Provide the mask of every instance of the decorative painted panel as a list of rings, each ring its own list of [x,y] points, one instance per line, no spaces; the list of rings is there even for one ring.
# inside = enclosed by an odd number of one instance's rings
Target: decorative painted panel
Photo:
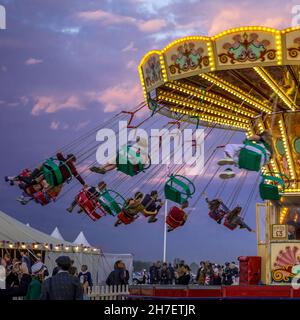
[[[208,46],[207,41],[199,40],[188,39],[184,40],[180,40],[173,45],[168,47],[164,50],[164,55],[166,68],[169,80],[173,80],[181,78],[186,77],[206,71],[210,71],[210,64],[208,52]]]
[[[254,65],[259,64],[262,62],[267,62],[276,65],[276,34],[273,32],[267,32],[253,30],[249,31],[242,31],[225,35],[216,39],[215,44],[216,65],[217,69],[232,67],[249,67],[249,65]]]
[[[294,277],[296,277],[300,271],[300,242],[297,243],[293,242],[288,243],[288,242],[282,243],[271,243],[271,281],[274,283],[279,283],[284,284],[291,283]]]
[[[147,92],[149,92],[154,89],[163,84],[163,73],[161,64],[160,55],[156,53],[155,53],[148,55],[148,56],[145,60],[141,66],[144,80],[144,85]]]
[[[300,63],[300,30],[296,30],[296,31],[289,32],[285,34],[285,48],[286,46],[285,55],[285,59],[290,63]]]

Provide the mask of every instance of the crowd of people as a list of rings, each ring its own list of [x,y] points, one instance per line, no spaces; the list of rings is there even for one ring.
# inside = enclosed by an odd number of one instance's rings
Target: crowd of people
[[[6,274],[5,283],[5,288],[0,290],[0,299],[6,299],[10,300],[16,297],[22,297],[27,300],[81,300],[86,298],[93,285],[92,278],[87,265],[82,265],[80,272],[74,265],[74,261],[67,256],[61,256],[56,259],[57,266],[53,269],[52,275],[50,275],[47,267],[42,261],[42,257],[39,253],[33,257],[25,250],[20,252],[20,259],[14,258],[13,260],[8,252],[1,259],[1,267],[5,269]]]
[[[149,268],[149,271],[144,270],[143,274],[143,278],[139,283],[148,284],[159,284],[163,285],[167,284],[172,285],[186,285],[190,284],[209,285],[229,285],[238,284],[239,274],[239,268],[235,262],[227,262],[223,265],[217,264],[207,261],[201,261],[197,273],[193,274],[189,265],[183,260],[176,264],[156,262]]]

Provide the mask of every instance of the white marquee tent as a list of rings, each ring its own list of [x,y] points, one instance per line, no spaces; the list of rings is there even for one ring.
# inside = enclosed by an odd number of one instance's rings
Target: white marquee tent
[[[2,247],[2,254],[4,249],[17,250],[21,250],[20,245],[24,246],[33,253],[32,246],[37,244],[38,252],[44,251],[45,257],[44,262],[48,268],[51,275],[53,269],[56,265],[55,261],[58,256],[67,255],[74,261],[74,264],[80,272],[81,265],[86,264],[91,272],[94,284],[103,284],[109,274],[113,269],[114,262],[121,259],[125,264],[131,276],[133,269],[133,256],[130,254],[119,254],[103,253],[100,249],[92,248],[89,244],[84,235],[81,231],[76,240],[72,243],[64,240],[60,233],[61,238],[57,238],[42,232],[36,229],[26,225],[15,219],[0,211],[0,250]],[[51,248],[47,246],[51,244]]]
[[[51,236],[62,241],[65,241],[62,236],[58,228],[59,227],[55,227],[55,228],[51,234]]]
[[[91,246],[87,240],[83,232],[81,231],[78,235],[76,239],[74,240],[73,244],[76,245],[81,245],[89,247],[91,247]]]

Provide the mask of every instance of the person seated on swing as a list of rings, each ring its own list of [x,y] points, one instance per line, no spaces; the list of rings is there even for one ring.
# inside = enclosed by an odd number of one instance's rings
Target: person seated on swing
[[[19,175],[15,176],[5,176],[4,178],[6,182],[10,182],[8,183],[13,186],[16,185],[20,185],[23,181],[24,178],[31,176],[32,172],[30,169],[24,169]]]
[[[18,180],[14,180],[14,183],[17,183],[19,187],[23,192],[21,196],[17,198],[17,202],[18,201],[23,205],[27,205],[30,201],[35,200],[37,203],[38,201],[41,197],[41,193],[43,193],[47,192],[50,187],[42,175],[39,173],[40,169],[35,169],[31,176],[23,177],[23,176],[16,182]],[[27,178],[25,179],[22,178]]]
[[[49,204],[50,202],[55,201],[59,194],[62,188],[62,185],[61,185],[54,187],[49,186],[47,182],[43,180],[38,184],[36,184],[31,186],[24,189],[23,193],[19,198],[18,196],[17,201],[21,203],[22,205],[26,205],[27,204],[33,200],[37,203],[38,203],[44,206],[45,205]]]
[[[273,154],[272,139],[272,135],[270,130],[266,130],[259,134],[256,134],[246,140],[254,141],[260,146],[264,148],[267,156],[263,156],[261,162],[260,166],[262,167],[267,164],[270,160]],[[218,165],[222,166],[223,165],[231,165],[238,166],[239,159],[239,155],[241,150],[244,146],[244,144],[227,144],[224,149],[225,158],[218,161]],[[228,168],[221,172],[219,176],[223,179],[227,179],[235,177],[235,172],[230,168]]]
[[[63,181],[63,183],[70,179],[70,178],[75,177],[79,182],[81,184],[85,187],[85,182],[78,172],[77,171],[75,164],[77,160],[74,154],[68,154],[66,157],[60,152],[56,154],[57,159],[62,162],[59,166],[60,171],[62,175]]]
[[[156,190],[152,190],[150,194],[146,194],[142,201],[142,204],[144,208],[143,212],[142,212],[145,217],[149,217],[148,222],[149,223],[153,223],[157,221],[158,220],[156,217],[159,211],[163,205],[163,202],[159,199],[158,198],[158,193]]]
[[[100,181],[97,186],[98,187],[89,186],[85,185],[84,189],[87,193],[87,198],[92,201],[98,202],[102,192],[106,189],[107,186],[105,182],[104,181]],[[77,195],[71,204],[66,210],[70,213],[71,213],[78,204],[77,199]],[[81,207],[78,212],[79,213],[81,213],[83,210]]]
[[[126,225],[131,223],[136,219],[138,218],[139,214],[139,213],[144,211],[144,208],[141,202],[142,202],[144,196],[141,192],[137,192],[134,197],[134,198],[127,199],[125,204],[121,211],[118,215],[118,218],[114,225],[116,227],[122,223]]]
[[[167,232],[170,232],[179,227],[184,225],[187,220],[188,216],[184,209],[186,209],[189,205],[188,201],[184,201],[181,205],[181,207],[179,207],[175,206],[171,208],[168,214],[166,219],[166,223],[168,226]]]
[[[233,230],[237,227],[239,226],[241,230],[242,229],[246,229],[250,232],[251,232],[255,233],[256,231],[252,229],[245,223],[243,218],[240,216],[241,210],[242,212],[242,207],[238,206],[236,206],[233,210],[228,213],[225,218],[224,225],[228,227],[229,229]]]
[[[223,223],[222,222],[222,220],[227,213],[230,212],[229,208],[225,205],[221,199],[215,199],[209,200],[207,196],[206,197],[205,199],[208,204],[209,211],[208,215],[213,219],[219,224]]]
[[[36,167],[33,171],[29,169],[24,169],[19,175],[15,176],[7,176],[5,177],[5,181],[11,183],[9,184],[13,186],[15,185],[19,186],[19,188],[25,191],[27,188],[35,186],[35,189],[39,189],[37,191],[41,190],[41,186],[40,185],[41,183],[44,179],[42,170],[42,166]]]
[[[115,157],[109,161],[104,165],[100,166],[94,166],[90,167],[90,171],[100,174],[104,174],[117,168],[116,158]],[[137,153],[140,153],[142,158],[144,157],[143,162],[143,163],[147,163],[148,161],[148,154],[146,159],[143,152],[141,153],[141,150],[147,150],[148,148],[148,144],[146,140],[139,137],[137,137],[136,141],[136,145],[135,147],[133,143],[127,143],[129,144],[122,146],[125,147],[132,147],[136,149]],[[138,165],[137,163],[137,167],[136,171],[138,171]]]

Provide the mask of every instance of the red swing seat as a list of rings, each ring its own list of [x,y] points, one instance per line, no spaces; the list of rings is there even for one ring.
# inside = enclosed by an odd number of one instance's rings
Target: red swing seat
[[[106,214],[105,213],[105,212],[95,197],[86,190],[81,190],[77,196],[76,199],[77,203],[84,212],[94,221],[96,221]]]
[[[226,218],[223,224],[223,225],[228,228],[228,229],[232,231],[236,229],[238,225],[238,224],[229,223],[231,222],[227,219]]]
[[[167,214],[166,222],[170,227],[174,229],[180,226],[181,226],[184,221],[184,211],[179,208],[175,206],[171,208],[168,215]]]
[[[35,201],[35,202],[41,204],[43,206],[49,204],[51,202],[52,198],[46,195],[45,192],[39,191],[33,196]]]
[[[134,216],[130,216],[130,215],[123,211],[121,211],[118,215],[118,219],[122,221],[123,224],[127,225],[131,223],[135,220]]]
[[[217,214],[216,211],[211,211],[208,213],[209,217],[216,221],[221,220],[219,219],[223,218],[226,214],[227,213],[222,210],[217,210]]]

